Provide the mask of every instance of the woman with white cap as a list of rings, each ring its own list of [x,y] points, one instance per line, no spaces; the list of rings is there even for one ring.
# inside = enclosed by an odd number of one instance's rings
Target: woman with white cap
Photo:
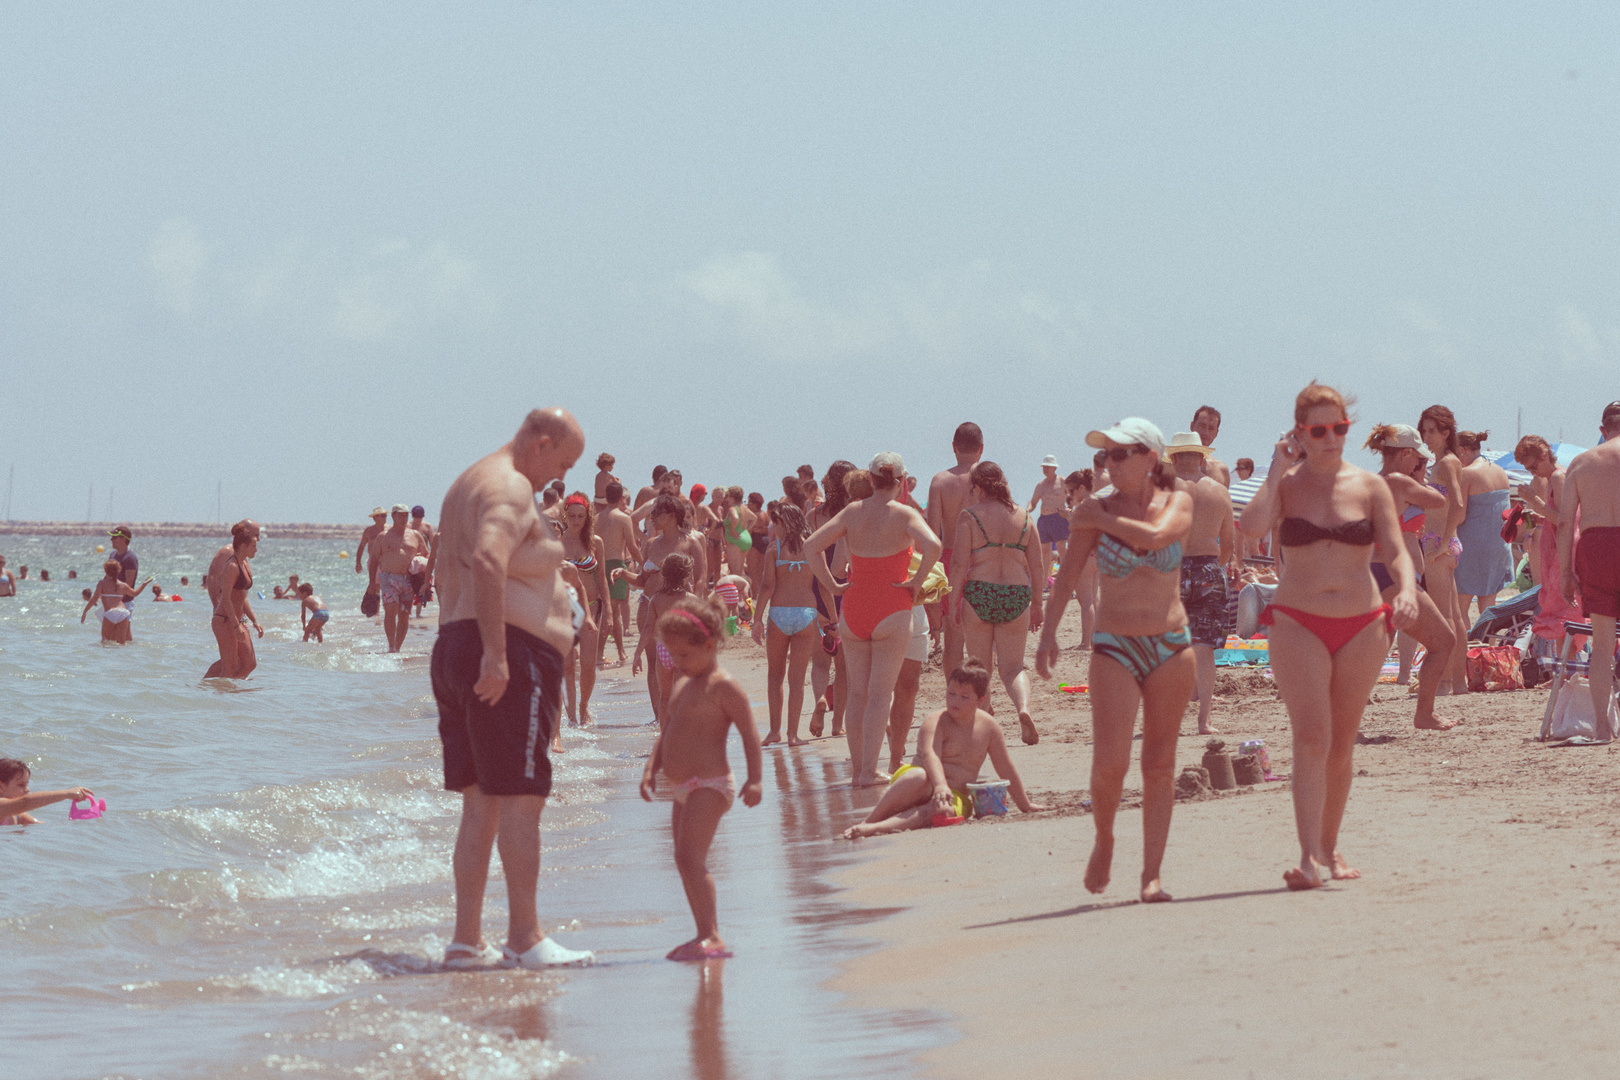
[[[869,497],[853,501],[805,541],[803,550],[825,595],[843,597],[840,628],[849,687],[844,711],[855,786],[876,786],[888,781],[878,768],[896,681],[912,638],[912,610],[922,585],[944,548],[921,514],[903,502],[905,466],[899,453],[883,452],[874,457],[869,471],[874,493]],[[819,553],[844,538],[850,562],[848,583],[837,583]],[[915,573],[910,569],[913,548],[922,556]]]
[[[1144,715],[1142,752],[1144,859],[1139,896],[1145,903],[1170,900],[1158,880],[1173,808],[1175,755],[1181,722],[1195,685],[1196,668],[1179,587],[1181,543],[1193,520],[1193,497],[1178,487],[1172,468],[1159,460],[1165,447],[1162,432],[1150,421],[1133,417],[1087,435],[1086,445],[1106,451],[1112,490],[1103,501],[1089,496],[1072,512],[1069,544],[1049,599],[1036,660],[1037,672],[1049,680],[1059,652],[1055,631],[1087,560],[1095,550],[1101,585],[1090,669],[1094,738],[1091,791],[1096,840],[1083,882],[1089,891],[1100,894],[1109,882],[1114,839],[1113,826],[1129,764],[1138,705]]]
[[[1394,631],[1412,624],[1417,614],[1416,584],[1389,486],[1377,477],[1342,460],[1350,425],[1345,399],[1335,389],[1313,382],[1295,398],[1295,426],[1278,440],[1269,472],[1242,516],[1241,527],[1252,538],[1274,532],[1286,564],[1271,605],[1262,612],[1260,623],[1270,626],[1269,651],[1273,672],[1290,719],[1294,742],[1292,791],[1301,856],[1298,866],[1284,872],[1285,883],[1294,891],[1321,887],[1325,871],[1337,879],[1360,877],[1338,850],[1338,837],[1353,777],[1353,751],[1363,711],[1383,665]],[[1375,543],[1396,590],[1390,603],[1384,601],[1370,568]]]
[[[1434,704],[1440,682],[1445,675],[1445,663],[1457,644],[1451,623],[1422,589],[1424,561],[1419,537],[1424,529],[1427,511],[1444,508],[1447,496],[1412,477],[1420,462],[1433,459],[1417,430],[1406,424],[1377,425],[1366,440],[1366,448],[1382,454],[1383,462],[1380,474],[1390,490],[1400,522],[1400,538],[1413,567],[1419,590],[1416,594],[1418,609],[1416,621],[1405,632],[1424,646],[1427,656],[1435,657],[1435,663],[1425,662],[1419,671],[1418,696],[1414,727],[1429,730],[1450,730],[1457,722],[1435,717]],[[1399,589],[1377,552],[1370,568],[1384,602],[1391,602]]]

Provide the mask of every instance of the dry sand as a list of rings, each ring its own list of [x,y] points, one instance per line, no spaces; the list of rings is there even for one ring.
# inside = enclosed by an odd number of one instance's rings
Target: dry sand
[[[1057,691],[1058,681],[1086,682],[1087,662],[1072,611],[1059,636],[1066,648],[1055,680],[1037,684],[1034,711],[1043,739],[1024,748],[1000,687],[993,696],[1016,763],[1035,797],[1062,809],[861,841],[872,856],[838,878],[858,906],[902,910],[858,930],[884,947],[853,960],[835,985],[865,1006],[940,1011],[951,1018],[962,1040],[923,1056],[924,1074],[945,1077],[1389,1077],[1618,1076],[1620,1039],[1606,1031],[1611,979],[1620,974],[1620,858],[1612,857],[1619,825],[1612,749],[1549,749],[1535,742],[1546,691],[1477,694],[1441,700],[1441,714],[1465,720],[1448,733],[1414,732],[1406,687],[1380,686],[1366,715],[1341,848],[1365,876],[1302,895],[1284,891],[1280,874],[1299,857],[1287,782],[1177,804],[1163,876],[1175,904],[1135,903],[1141,855],[1140,810],[1120,813],[1112,884],[1098,897],[1080,883],[1093,834],[1085,799],[1090,760],[1090,699]],[[1265,738],[1278,774],[1290,769],[1291,745],[1285,711],[1261,675],[1223,675],[1213,720],[1233,751],[1239,738]],[[739,642],[723,660],[763,702],[764,650]],[[1205,747],[1189,708],[1177,764],[1198,763]],[[918,713],[942,704],[944,678],[936,665],[925,673]],[[842,741],[821,740],[812,747],[836,761],[845,760]],[[1137,806],[1135,762],[1126,801]]]

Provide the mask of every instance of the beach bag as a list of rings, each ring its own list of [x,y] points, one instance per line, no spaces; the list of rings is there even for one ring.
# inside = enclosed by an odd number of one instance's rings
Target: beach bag
[[[1476,692],[1483,691],[1491,692],[1526,688],[1520,661],[1520,653],[1516,647],[1505,646],[1474,646],[1467,649],[1467,680],[1469,689]]]
[[[1595,720],[1590,698],[1589,684],[1585,678],[1572,677],[1562,683],[1555,706],[1549,731],[1549,739],[1555,741],[1567,739],[1578,736],[1595,737]]]

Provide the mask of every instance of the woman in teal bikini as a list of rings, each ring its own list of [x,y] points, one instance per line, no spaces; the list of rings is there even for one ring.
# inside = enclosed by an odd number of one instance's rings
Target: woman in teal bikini
[[[1031,528],[1030,514],[1014,504],[1003,470],[993,462],[980,461],[971,470],[969,499],[975,501],[961,512],[956,523],[952,551],[970,553],[952,562],[952,589],[947,601],[951,619],[962,628],[966,655],[997,671],[1018,715],[1022,742],[1033,746],[1039,739],[1029,708],[1029,678],[1023,661],[1028,632],[1041,629],[1041,606],[1031,604],[1033,587],[1044,582],[1045,567],[1041,544]]]
[[[762,548],[765,559],[752,634],[757,642],[764,639],[767,648],[770,727],[764,746],[781,742],[783,727],[783,676],[787,676],[787,745],[798,746],[806,741],[799,736],[799,722],[803,707],[806,672],[814,653],[820,650],[820,627],[811,584],[815,579],[803,550],[803,541],[809,534],[802,511],[790,501],[774,504],[774,537]]]
[[[1160,429],[1142,418],[1127,418],[1105,431],[1090,431],[1086,445],[1107,451],[1109,476],[1115,491],[1102,501],[1087,496],[1071,515],[1071,538],[1049,599],[1036,661],[1038,675],[1049,680],[1058,655],[1056,629],[1085,565],[1095,550],[1100,582],[1090,673],[1094,739],[1091,794],[1097,839],[1084,878],[1089,892],[1101,893],[1109,882],[1114,835],[1113,826],[1129,764],[1138,703],[1143,715],[1142,753],[1144,860],[1139,896],[1143,902],[1168,901],[1159,879],[1173,809],[1175,756],[1181,722],[1195,687],[1196,666],[1180,592],[1181,541],[1192,524],[1193,498],[1178,486],[1171,466],[1160,463],[1164,442]]]

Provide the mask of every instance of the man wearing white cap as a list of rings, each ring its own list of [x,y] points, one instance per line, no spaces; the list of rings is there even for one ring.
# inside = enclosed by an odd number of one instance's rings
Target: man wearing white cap
[[[1056,456],[1048,454],[1042,462],[1043,479],[1038,483],[1025,510],[1033,513],[1038,503],[1040,510],[1037,520],[1038,536],[1047,554],[1046,567],[1049,576],[1056,561],[1060,562],[1069,533],[1065,486],[1058,476],[1059,467]]]
[[[1187,616],[1197,663],[1198,734],[1216,734],[1211,717],[1215,670],[1214,649],[1224,646],[1229,630],[1227,623],[1228,604],[1227,567],[1237,563],[1233,511],[1228,490],[1204,471],[1212,451],[1194,431],[1174,434],[1164,449],[1164,459],[1174,465],[1178,479],[1190,485],[1193,502],[1193,523],[1183,540],[1180,593]]]
[[[370,554],[371,587],[368,591],[379,595],[383,608],[384,626],[390,652],[399,652],[408,631],[409,617],[417,595],[411,579],[413,559],[422,556],[424,567],[428,552],[427,545],[421,533],[408,527],[410,508],[401,502],[392,507],[392,526],[373,541]]]

